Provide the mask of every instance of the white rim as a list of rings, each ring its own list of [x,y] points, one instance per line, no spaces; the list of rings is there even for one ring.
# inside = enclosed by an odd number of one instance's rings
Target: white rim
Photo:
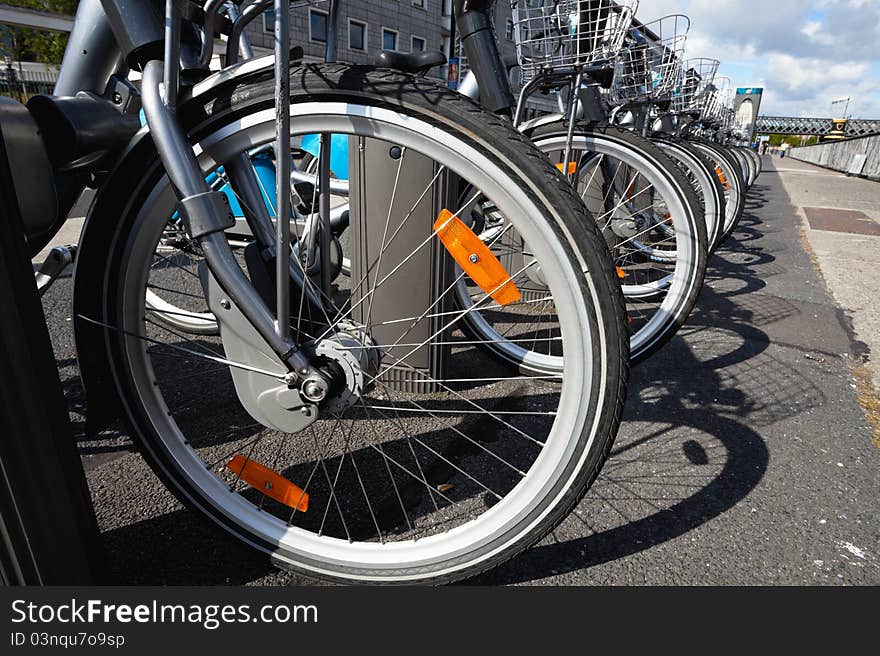
[[[542,452],[524,479],[511,493],[477,520],[440,535],[397,543],[349,543],[335,538],[321,537],[270,517],[238,495],[231,495],[223,482],[203,467],[203,461],[183,439],[166,437],[179,434],[175,421],[164,410],[162,398],[140,398],[145,407],[152,403],[151,421],[157,434],[166,436],[165,447],[190,480],[228,520],[256,534],[260,540],[277,546],[276,556],[304,568],[336,576],[343,575],[332,566],[323,567],[315,559],[345,568],[381,570],[361,578],[402,580],[402,569],[435,566],[429,576],[440,576],[487,559],[508,548],[537,525],[561,501],[590,452],[602,413],[602,393],[606,363],[591,362],[591,339],[605,340],[603,334],[591,336],[584,306],[575,302],[571,291],[579,288],[578,272],[563,266],[548,244],[557,241],[550,226],[520,217],[521,209],[532,204],[524,190],[480,176],[495,166],[480,150],[460,141],[452,141],[447,133],[423,121],[385,109],[342,103],[305,103],[291,106],[291,116],[298,132],[352,133],[367,134],[418,151],[431,150],[456,163],[455,170],[481,182],[482,189],[508,217],[517,216],[516,227],[535,249],[551,279],[566,281],[557,292],[564,301],[558,311],[561,326],[579,326],[579,332],[563,328],[567,366],[556,420]],[[216,166],[212,153],[241,151],[274,137],[275,110],[269,109],[240,119],[207,136],[194,149],[206,171]],[[603,375],[586,447],[577,454],[571,435],[581,435],[584,425],[591,421],[580,391],[582,382],[593,380],[592,367],[601,365]],[[126,287],[122,316],[134,320],[123,328],[140,330],[143,324],[143,294],[147,272],[141,271]],[[126,339],[128,365],[142,376],[152,376],[150,360],[142,340],[130,337]],[[478,559],[471,559],[440,569],[440,564],[472,553],[476,544],[486,549]],[[137,239],[131,257],[143,259],[154,246]],[[579,459],[568,480],[557,478],[574,456]],[[545,499],[543,510],[521,526],[521,522],[535,510],[535,499]],[[600,308],[595,289],[591,287],[594,305]],[[381,574],[382,569],[394,570],[394,574]],[[140,218],[137,230],[145,229]],[[555,488],[557,497],[547,498]],[[411,574],[413,580],[426,574]]]

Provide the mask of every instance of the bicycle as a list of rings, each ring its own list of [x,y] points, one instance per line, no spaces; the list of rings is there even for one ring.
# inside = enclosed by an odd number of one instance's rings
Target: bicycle
[[[719,65],[718,60],[702,58],[687,61],[672,103],[670,137],[686,141],[708,158],[714,167],[716,175],[725,189],[726,205],[724,225],[715,247],[720,247],[734,232],[744,212],[747,188],[741,164],[732,153],[711,140],[717,129],[711,126],[711,116],[707,111],[715,91],[714,81]]]
[[[461,37],[473,70],[462,86],[468,95],[493,110],[510,112],[518,128],[535,142],[568,177],[597,219],[612,250],[624,290],[631,333],[631,359],[635,363],[645,360],[675,336],[695,305],[704,279],[708,256],[708,239],[704,212],[690,182],[665,151],[635,132],[610,124],[610,109],[603,103],[602,92],[613,83],[616,64],[638,7],[638,1],[594,0],[587,5],[574,1],[528,3],[512,0],[513,24],[524,88],[515,99],[508,84],[499,90],[497,81],[480,79],[501,66],[500,59],[492,53],[492,44],[480,43],[478,30]],[[556,90],[560,101],[560,114],[523,121],[529,98],[539,90]],[[476,24],[488,25],[487,3],[468,3]]]
[[[590,487],[611,448],[626,391],[628,342],[620,286],[596,223],[558,171],[512,126],[432,81],[394,72],[333,63],[303,64],[289,47],[289,17],[277,0],[275,61],[247,60],[212,75],[207,67],[217,33],[229,35],[231,62],[237,60],[242,28],[272,2],[253,3],[240,12],[221,13],[223,1],[118,3],[82,0],[59,77],[57,95],[31,102],[29,122],[65,132],[51,143],[54,180],[40,180],[46,192],[64,191],[52,228],[31,221],[28,237],[33,248],[63,221],[65,203],[88,182],[98,188],[78,250],[74,292],[75,341],[93,429],[121,416],[151,468],[187,506],[284,567],[343,582],[438,583],[465,578],[508,559],[553,529]],[[486,352],[492,345],[458,330],[464,319],[478,315],[510,341],[552,343],[565,360],[558,374],[522,377]],[[334,256],[330,134],[346,135],[353,146],[348,223],[351,276],[346,278]],[[164,297],[170,288],[186,313],[188,301],[211,312],[221,335],[189,335],[168,326],[169,309],[149,306],[148,289]],[[292,141],[321,134],[317,169],[307,185],[292,184]],[[181,245],[193,255],[191,264],[174,266],[156,257],[176,214],[182,224]],[[237,226],[226,193],[211,182],[213,176],[230,187],[252,235],[246,246],[232,250],[228,231]],[[478,238],[480,213],[491,207],[505,222],[490,244]],[[275,189],[263,190],[253,167],[258,152],[271,152]],[[536,279],[552,313],[533,314],[530,293]],[[462,279],[476,292],[467,310],[451,302]],[[125,79],[132,68],[143,72],[140,90]],[[136,119],[142,103],[147,126]]]
[[[690,21],[685,15],[670,15],[648,24],[634,26],[625,49],[618,61],[614,81],[608,95],[611,113],[618,125],[639,132],[653,141],[671,156],[686,176],[700,201],[706,223],[709,252],[714,252],[719,244],[726,208],[726,200],[723,187],[710,161],[691,145],[674,137],[673,119],[669,112],[682,74],[683,57]]]

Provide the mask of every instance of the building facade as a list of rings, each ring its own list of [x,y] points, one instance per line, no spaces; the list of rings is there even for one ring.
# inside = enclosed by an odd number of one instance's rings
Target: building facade
[[[458,78],[466,73],[467,67],[458,44],[452,46],[452,0],[341,0],[337,30],[338,56],[340,61],[355,63],[371,63],[379,51],[390,50],[406,53],[423,50],[441,50],[448,56],[459,58],[459,67],[453,67],[453,75]],[[292,0],[291,5],[291,30],[293,44],[302,46],[307,58],[316,60],[323,57],[328,27],[327,1],[317,0],[307,3],[301,0]],[[505,0],[496,3],[494,17],[500,48],[505,56],[515,55],[510,3]],[[257,51],[271,50],[273,46],[274,12],[268,11],[248,27],[248,36]],[[450,73],[448,68],[430,72],[434,76],[446,79]]]

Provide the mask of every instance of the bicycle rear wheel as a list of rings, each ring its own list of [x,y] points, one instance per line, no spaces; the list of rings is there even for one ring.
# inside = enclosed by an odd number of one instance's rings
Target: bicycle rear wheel
[[[723,232],[726,209],[726,198],[724,189],[717,177],[709,160],[685,141],[661,138],[653,140],[673,159],[690,182],[699,200],[704,213],[707,227],[707,236],[710,254],[716,250],[720,243]]]

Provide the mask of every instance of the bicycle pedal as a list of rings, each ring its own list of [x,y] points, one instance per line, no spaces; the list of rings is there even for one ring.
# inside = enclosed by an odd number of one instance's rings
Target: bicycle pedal
[[[72,245],[70,246],[61,246],[53,248],[51,252],[35,274],[36,283],[40,296],[43,296],[70,264],[72,264],[75,258],[77,247]]]
[[[307,216],[319,212],[320,199],[316,186],[309,182],[296,182],[292,184],[292,192],[295,196],[293,199],[293,204],[300,213]]]
[[[305,491],[276,472],[251,459],[239,454],[234,457],[225,467],[254,489],[288,507],[300,512],[306,512],[308,508],[309,496]]]

